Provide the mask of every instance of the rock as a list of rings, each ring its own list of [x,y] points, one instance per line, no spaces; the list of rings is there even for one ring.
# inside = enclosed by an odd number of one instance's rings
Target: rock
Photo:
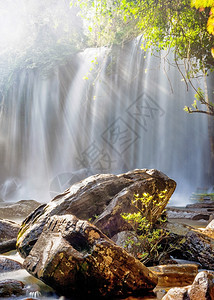
[[[166,295],[161,299],[164,300],[200,300],[213,300],[214,298],[214,274],[210,272],[204,271],[199,273],[198,273],[194,280],[193,284],[189,287],[189,286],[182,288],[176,288],[170,289]]]
[[[214,212],[214,201],[206,200],[191,204],[189,204],[184,207],[169,207],[167,208],[167,212],[168,218],[173,219],[183,219],[198,220],[202,220],[209,221],[212,216]]]
[[[6,252],[11,251],[16,249],[16,245],[17,239],[15,238],[16,239],[7,240],[9,241],[0,242],[0,254],[2,254]]]
[[[158,198],[158,194],[162,191],[167,190],[165,197],[165,205],[162,207],[160,207],[160,210],[155,217],[157,219],[161,216],[163,211],[176,187],[176,183],[172,180],[162,173],[156,170],[146,170],[147,175],[148,174],[152,177],[142,180],[138,180],[128,187],[124,189],[114,197],[102,214],[96,218],[94,224],[110,237],[114,236],[117,233],[130,228],[128,227],[126,222],[122,219],[121,214],[124,213],[136,211],[132,208],[131,201],[133,199],[133,195],[137,193],[141,195],[146,192],[150,195],[154,195]],[[146,172],[144,170],[137,170],[132,172],[127,173],[135,179],[136,175],[143,177],[141,175]]]
[[[72,187],[56,197],[46,205],[42,205],[35,210],[23,223],[19,233],[17,245],[22,256],[26,257],[37,240],[42,231],[44,226],[52,215],[57,215],[72,214],[81,219],[95,219],[95,215],[98,216],[95,221],[95,225],[101,229],[106,234],[110,237],[121,231],[126,230],[131,228],[129,224],[121,217],[121,213],[134,211],[137,209],[131,205],[131,201],[136,193],[141,193],[146,192],[155,196],[161,192],[167,190],[165,197],[165,203],[156,214],[161,215],[162,211],[165,207],[176,186],[175,182],[162,173],[156,170],[145,170],[136,170],[123,174],[117,175],[107,174],[95,175],[71,186]]]
[[[178,265],[172,264],[173,265],[168,264],[170,265],[162,265],[151,267],[149,267],[150,270],[158,276],[158,287],[183,287],[185,286],[193,283],[194,279],[198,272],[198,266],[193,264],[176,264]]]
[[[4,280],[0,281],[0,297],[8,297],[15,296],[17,297],[25,294],[24,285],[21,281],[13,280]]]
[[[187,297],[187,293],[188,287],[185,287],[181,288],[174,288],[170,289],[166,295],[161,299],[163,300],[191,300]]]
[[[213,220],[207,225],[206,230],[214,230],[214,220]]]
[[[0,242],[5,241],[16,238],[20,228],[20,225],[17,223],[12,221],[1,219],[0,220]]]
[[[22,264],[14,260],[10,259],[6,257],[0,256],[0,273],[10,272],[13,271],[23,269],[23,268]]]
[[[199,273],[198,273],[192,285],[188,290],[188,295],[190,299],[191,300],[199,300],[197,299],[204,300],[213,300],[214,298],[214,274],[210,272],[204,271]]]
[[[139,241],[137,234],[133,231],[123,231],[118,233],[111,238],[117,245],[123,248],[128,252],[135,256],[136,258],[136,243],[140,242]],[[127,242],[131,239],[134,242],[132,243]],[[138,250],[137,252],[139,252]]]
[[[207,235],[202,231],[189,226],[175,223],[167,222],[165,225],[165,229],[169,231],[169,239],[172,238],[170,243],[175,245],[175,250],[171,252],[171,255],[177,258],[181,259],[185,259],[199,263],[203,268],[212,270],[214,267],[214,239],[213,239]]]
[[[205,234],[211,238],[213,238],[214,240],[214,220],[212,220],[203,231],[204,235]]]
[[[17,235],[20,228],[20,225],[12,221],[0,219],[0,252],[1,254],[8,251],[16,249],[16,245]]]
[[[17,202],[10,204],[4,202],[3,204],[0,204],[0,218],[12,220],[17,219],[21,219],[23,220],[25,218],[33,211],[39,206],[42,204],[34,200],[21,200]]]
[[[201,264],[203,268],[208,269],[214,269],[214,241],[213,239],[198,231],[191,229],[187,234],[184,238],[184,239],[181,245],[181,253],[183,253],[183,258],[190,260],[199,262]]]
[[[98,228],[86,221],[82,221],[71,215],[65,215],[63,216],[54,216],[50,217],[39,238],[24,262],[24,266],[28,272],[53,288],[62,295],[69,296],[75,294],[79,296],[86,296],[90,295],[94,297],[98,296],[107,297],[128,295],[137,292],[144,292],[153,289],[157,283],[157,277],[150,270],[107,237]]]

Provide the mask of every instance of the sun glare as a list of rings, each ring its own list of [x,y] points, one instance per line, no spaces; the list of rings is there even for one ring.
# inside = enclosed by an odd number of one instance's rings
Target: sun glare
[[[24,21],[21,15],[20,15],[16,12],[9,12],[5,10],[0,10],[0,46],[3,47],[12,46],[20,41],[24,33]]]

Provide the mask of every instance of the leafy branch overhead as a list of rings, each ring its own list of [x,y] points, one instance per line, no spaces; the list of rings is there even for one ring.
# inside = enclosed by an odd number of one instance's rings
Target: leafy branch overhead
[[[179,0],[175,1],[167,0],[151,0],[147,1],[137,0],[113,0],[77,0],[72,3],[80,7],[83,18],[85,18],[85,29],[88,37],[89,45],[98,46],[108,46],[114,44],[122,44],[142,34],[143,36],[142,49],[146,50],[150,48],[155,53],[171,49],[174,54],[176,65],[183,77],[186,84],[192,86],[195,90],[197,97],[199,97],[200,104],[204,105],[205,109],[199,109],[205,113],[214,115],[210,98],[207,88],[206,78],[209,72],[214,70],[213,45],[214,45],[213,4],[213,0],[201,1]],[[204,91],[203,95],[198,93],[198,89],[193,85],[193,78],[198,78],[200,77],[204,79]],[[196,3],[203,3],[203,9]],[[180,67],[182,61],[184,66]]]

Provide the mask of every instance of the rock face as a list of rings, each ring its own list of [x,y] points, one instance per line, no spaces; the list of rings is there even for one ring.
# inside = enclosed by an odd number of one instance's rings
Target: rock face
[[[138,292],[147,291],[153,289],[157,283],[157,279],[156,275],[123,249],[118,246],[98,229],[87,221],[82,221],[71,215],[66,215],[62,216],[54,216],[50,217],[39,238],[24,262],[24,267],[34,276],[38,278],[50,286],[63,295],[68,296],[75,294],[88,296],[122,296]]]
[[[162,173],[156,170],[151,170],[145,169],[143,170],[136,170],[120,175],[104,174],[91,176],[82,181],[71,186],[72,187],[56,197],[46,205],[42,205],[35,210],[23,223],[19,233],[17,245],[20,253],[23,257],[27,256],[41,233],[44,226],[52,216],[59,215],[72,214],[79,218],[87,220],[90,219],[95,220],[95,225],[110,237],[121,231],[130,229],[130,225],[121,218],[121,213],[134,211],[136,209],[131,205],[131,201],[136,193],[141,194],[145,192],[154,196],[158,195],[161,191],[165,191],[165,206],[177,186],[175,182]],[[165,207],[163,206],[159,214]]]

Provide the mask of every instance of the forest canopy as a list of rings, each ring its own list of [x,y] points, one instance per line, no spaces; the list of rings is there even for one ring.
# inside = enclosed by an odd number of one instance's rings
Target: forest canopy
[[[123,44],[142,34],[143,40],[141,47],[145,50],[150,49],[157,53],[163,50],[173,52],[176,65],[181,72],[180,63],[181,59],[184,67],[182,75],[186,84],[192,85],[192,78],[206,77],[208,73],[214,70],[214,59],[213,55],[214,39],[214,0],[205,0],[201,1],[195,0],[179,0],[175,1],[167,0],[149,0],[145,1],[139,0],[77,0],[71,3],[71,5],[77,5],[80,9],[82,17],[85,19],[86,29],[86,33],[88,37],[88,42],[90,46],[110,46],[116,44]],[[196,90],[196,99],[206,105],[206,109],[210,114],[214,115],[214,108],[213,104],[208,98],[207,86],[205,82],[205,88]],[[189,112],[199,111],[194,101],[193,108],[185,108]]]

